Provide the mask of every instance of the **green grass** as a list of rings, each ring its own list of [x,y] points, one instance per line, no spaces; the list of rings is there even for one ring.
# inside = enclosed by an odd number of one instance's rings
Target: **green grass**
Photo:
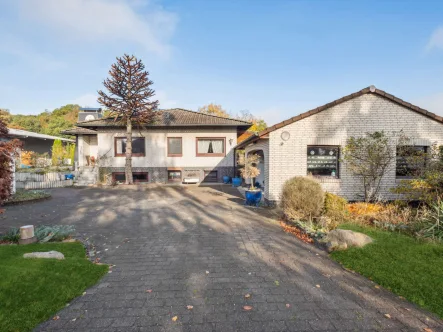
[[[23,246],[11,245],[0,246],[0,331],[29,331],[39,323],[50,318],[70,301],[83,293],[85,289],[95,284],[108,271],[108,266],[92,264],[86,257],[84,247],[79,243],[49,243],[45,244],[32,244]],[[38,251],[49,251],[54,250],[61,252],[65,255],[65,260],[43,259],[23,259],[23,253]]]
[[[11,196],[5,203],[5,205],[23,202],[36,200],[39,199],[48,198],[52,196],[49,193],[42,190],[17,190],[16,193]]]
[[[416,304],[433,312],[443,318],[443,244],[424,242],[401,234],[352,225],[344,225],[339,228],[361,232],[370,236],[376,241],[362,248],[351,248],[345,251],[339,251],[331,253],[331,257],[347,268],[358,272],[384,287]]]

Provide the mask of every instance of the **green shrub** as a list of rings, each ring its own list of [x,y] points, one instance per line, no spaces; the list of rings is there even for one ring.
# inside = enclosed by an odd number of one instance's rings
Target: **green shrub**
[[[424,238],[436,241],[443,241],[443,202],[439,201],[438,203],[434,203],[429,210],[427,210],[423,217],[414,225],[415,231],[418,237]]]
[[[285,215],[285,217],[291,220],[306,220],[311,221],[312,219],[320,216],[324,206],[324,193],[319,183],[313,177],[295,177],[288,180],[284,184],[281,196],[281,206]]]
[[[324,203],[324,216],[327,221],[326,228],[330,229],[334,229],[340,224],[349,221],[349,213],[347,207],[348,203],[346,199],[340,196],[330,193],[326,193]]]
[[[0,236],[0,241],[8,242],[12,242],[17,243],[20,238],[20,231],[18,228],[12,227],[14,228],[10,228],[4,235]]]

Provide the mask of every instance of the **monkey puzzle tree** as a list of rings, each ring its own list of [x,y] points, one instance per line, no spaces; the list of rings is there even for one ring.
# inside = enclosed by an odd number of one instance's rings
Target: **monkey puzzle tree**
[[[158,100],[153,101],[149,100],[155,95],[155,91],[149,87],[154,83],[149,78],[149,73],[145,71],[145,67],[141,60],[132,55],[125,54],[123,57],[117,57],[109,72],[110,77],[106,79],[103,84],[110,94],[98,90],[99,95],[98,102],[102,105],[107,108],[110,117],[113,117],[115,121],[126,125],[126,149],[125,154],[126,158],[125,167],[125,179],[126,184],[133,184],[132,165],[132,128],[134,123],[140,127],[153,121],[155,116],[155,110],[158,105]]]

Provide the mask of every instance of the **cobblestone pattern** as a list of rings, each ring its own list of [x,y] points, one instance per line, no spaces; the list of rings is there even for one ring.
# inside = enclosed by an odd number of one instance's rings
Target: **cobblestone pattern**
[[[61,319],[44,322],[34,331],[89,331],[93,332],[140,331],[267,331],[420,331],[430,327],[434,332],[443,331],[442,322],[430,314],[385,290],[375,287],[374,283],[356,274],[345,270],[328,258],[327,254],[283,232],[277,223],[267,217],[269,213],[266,209],[244,207],[235,189],[222,185],[213,187],[178,187],[154,186],[150,188],[138,189],[57,189],[52,191],[53,199],[33,205],[12,206],[5,212],[0,229],[32,221],[36,224],[74,224],[81,235],[89,237],[97,245],[97,256],[105,263],[116,265],[99,283],[58,313]],[[253,307],[248,312],[243,306]]]

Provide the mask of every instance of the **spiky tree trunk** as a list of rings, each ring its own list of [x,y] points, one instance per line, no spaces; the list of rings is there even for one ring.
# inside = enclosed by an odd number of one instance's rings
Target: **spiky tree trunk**
[[[125,158],[126,156],[125,165],[125,183],[128,184],[133,184],[132,165],[132,122],[130,118],[127,119],[126,132],[126,151]]]

